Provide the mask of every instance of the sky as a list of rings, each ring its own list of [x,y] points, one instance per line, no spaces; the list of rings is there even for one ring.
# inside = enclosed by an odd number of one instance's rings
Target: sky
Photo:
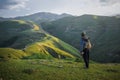
[[[120,0],[0,0],[0,17],[10,17],[23,16],[28,15],[39,12],[49,12],[59,14],[66,13],[79,16],[85,14],[101,15],[103,16],[120,15]]]

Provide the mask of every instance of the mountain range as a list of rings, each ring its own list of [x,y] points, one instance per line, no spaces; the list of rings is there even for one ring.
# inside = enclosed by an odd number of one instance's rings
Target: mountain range
[[[100,62],[120,62],[120,44],[120,35],[119,37],[120,29],[120,18],[117,16],[107,16],[89,15],[75,16],[67,14],[58,15],[56,14],[41,12],[43,13],[38,13],[26,16],[24,16],[13,18],[0,18],[0,21],[5,21],[4,24],[6,21],[4,20],[10,20],[15,21],[17,18],[18,22],[21,22],[29,24],[29,29],[22,32],[26,32],[24,34],[19,33],[19,35],[15,36],[10,35],[13,34],[17,34],[13,32],[18,29],[16,29],[10,32],[8,30],[3,28],[4,29],[0,29],[2,34],[5,34],[4,32],[7,32],[9,35],[4,39],[4,36],[2,35],[0,43],[1,48],[2,47],[10,47],[15,49],[19,49],[23,50],[29,44],[35,43],[42,39],[42,40],[47,39],[49,43],[50,40],[51,42],[51,43],[55,43],[54,50],[55,48],[54,52],[53,50],[46,49],[49,51],[53,51],[51,52],[54,53],[56,47],[63,50],[63,52],[66,48],[68,52],[73,51],[72,54],[78,57],[79,56],[78,54],[79,47],[80,45],[81,32],[85,31],[90,38],[92,45],[92,47],[90,55],[91,60],[97,61]],[[34,24],[37,23],[39,25],[36,29],[40,28],[39,29],[37,32],[29,31],[34,27],[30,26]],[[65,42],[64,44],[69,43],[71,45],[74,47],[69,47],[68,48],[68,44],[67,45],[67,46],[60,42],[62,40]],[[44,38],[47,36],[45,36],[46,34],[53,35],[52,38]],[[60,46],[61,44],[64,46],[63,48],[56,46],[56,41]],[[6,28],[8,28],[8,23],[6,23]],[[57,37],[59,38],[57,41],[56,38]],[[24,25],[20,24],[18,24],[22,26]],[[22,20],[26,20],[27,21],[22,21]],[[32,48],[28,49],[31,50],[32,50]],[[0,26],[1,24],[4,22],[1,22]],[[41,31],[42,29],[42,33],[41,35]],[[78,49],[77,51],[75,48],[76,48]],[[60,38],[61,40],[58,41]],[[23,41],[23,43],[22,43],[21,41]],[[23,44],[21,45],[20,45],[21,43]],[[33,21],[32,23],[30,22]],[[25,39],[25,44],[24,42]],[[18,45],[20,46],[15,46]],[[47,46],[48,49],[48,44]],[[34,21],[35,23],[33,23]],[[24,29],[23,27],[22,29]],[[10,34],[8,33],[12,33]],[[18,44],[19,42],[20,44]],[[60,53],[62,53],[61,51]],[[56,37],[53,37],[54,36]],[[26,39],[27,38],[29,39]]]
[[[62,14],[58,14],[60,15],[48,12],[39,12],[37,13],[32,14],[25,16],[20,16],[12,18],[6,18],[0,17],[0,21],[11,20],[21,20],[30,21],[34,21],[34,22],[39,24],[43,22],[47,22],[52,21],[63,18],[64,17],[72,16],[72,15],[64,13]]]
[[[92,60],[94,60],[100,62],[120,62],[120,34],[119,36],[120,30],[120,18],[114,16],[110,17],[106,16],[88,15],[84,15],[80,16],[72,16],[63,18],[55,21],[44,23],[41,24],[41,25],[45,31],[49,32],[52,35],[57,37],[73,46],[79,50],[80,44],[80,40],[81,34],[82,32],[86,32],[88,36],[91,40],[92,44],[93,47],[92,47],[90,55]]]

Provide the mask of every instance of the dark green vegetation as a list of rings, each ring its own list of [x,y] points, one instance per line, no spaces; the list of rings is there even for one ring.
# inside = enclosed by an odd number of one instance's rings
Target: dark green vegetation
[[[93,47],[91,51],[91,59],[96,61],[103,62],[120,62],[120,34],[119,36],[120,30],[120,18],[114,17],[99,16],[91,15],[82,15],[84,16],[73,17],[75,16],[67,17],[63,18],[55,21],[44,23],[41,24],[44,30],[57,37],[66,42],[70,44],[78,49],[79,49],[80,41],[80,35],[82,31],[88,32],[87,33],[89,37],[90,35],[91,42],[92,40]]]
[[[40,60],[42,59],[36,60],[32,59],[34,60],[27,59],[29,60],[14,60],[4,61],[0,62],[0,79],[3,80],[118,80],[120,77],[120,65],[118,64],[103,64],[91,63],[89,69],[84,69],[83,67],[83,63],[79,63],[71,61],[57,60]]]
[[[4,21],[0,22],[0,54],[0,58],[3,59],[7,60],[10,59],[17,59],[22,58],[26,59],[30,58],[34,59],[38,58],[41,59],[62,58],[72,58],[79,57],[79,51],[73,47],[62,41],[57,38],[52,36],[48,34],[43,30],[39,26],[32,22],[28,22],[20,20],[12,20],[10,21]]]

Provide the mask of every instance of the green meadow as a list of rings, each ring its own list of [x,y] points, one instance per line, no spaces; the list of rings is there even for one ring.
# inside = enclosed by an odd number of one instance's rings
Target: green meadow
[[[89,69],[85,69],[84,67],[84,63],[82,62],[76,62],[73,60],[69,60],[51,59],[50,60],[44,59],[22,59],[14,60],[16,59],[12,59],[10,60],[6,60],[0,61],[0,80],[118,80],[120,77],[120,64],[115,63],[113,64],[111,63],[103,64],[92,62],[90,63],[90,67]]]

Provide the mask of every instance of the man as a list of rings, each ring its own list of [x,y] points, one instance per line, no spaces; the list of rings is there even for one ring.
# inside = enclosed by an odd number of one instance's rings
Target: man
[[[89,48],[91,45],[89,40],[88,37],[87,37],[85,32],[82,32],[81,35],[80,46],[80,50],[81,54],[83,57],[85,64],[85,68],[89,68]]]

